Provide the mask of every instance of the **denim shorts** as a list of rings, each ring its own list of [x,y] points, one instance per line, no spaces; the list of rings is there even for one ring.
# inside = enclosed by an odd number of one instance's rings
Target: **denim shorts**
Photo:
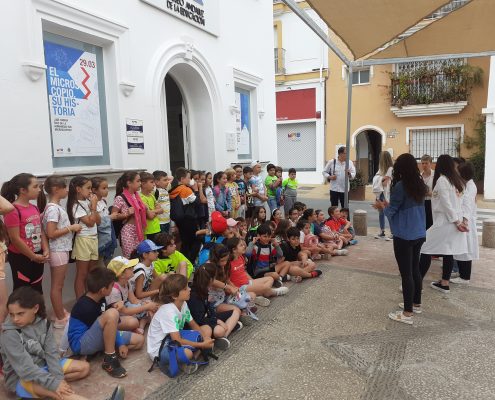
[[[99,322],[99,317],[89,329],[83,335],[80,340],[80,350],[79,354],[84,355],[91,355],[104,350],[105,349],[103,335],[103,329]],[[125,331],[117,331],[117,335],[119,335],[122,339],[122,343],[126,345],[130,343],[132,333]]]

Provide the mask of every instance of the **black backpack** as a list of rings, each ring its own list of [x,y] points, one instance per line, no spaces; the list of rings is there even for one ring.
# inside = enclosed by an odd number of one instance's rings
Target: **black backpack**
[[[116,219],[112,221],[113,228],[115,233],[115,237],[120,241],[120,235],[123,227],[127,222],[127,218],[123,220],[116,220]],[[127,199],[124,195],[119,195],[124,201],[127,205],[128,207],[132,207]],[[113,206],[109,206],[109,212],[111,215],[113,207]]]
[[[182,198],[178,195],[173,198],[170,197],[170,203],[171,207],[170,214],[171,219],[175,222],[180,221],[186,217],[193,218],[197,218],[196,207],[197,202],[185,205],[182,203]]]

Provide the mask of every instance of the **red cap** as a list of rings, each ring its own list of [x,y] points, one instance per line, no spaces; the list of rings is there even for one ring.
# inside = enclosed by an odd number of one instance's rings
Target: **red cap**
[[[214,211],[211,215],[211,228],[213,232],[217,234],[222,234],[226,229],[227,231],[227,220],[222,216],[221,212],[217,211]]]

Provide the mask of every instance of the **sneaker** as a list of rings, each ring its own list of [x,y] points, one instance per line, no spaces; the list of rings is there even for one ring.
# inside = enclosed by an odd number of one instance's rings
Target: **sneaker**
[[[393,235],[389,235],[391,236],[385,237],[385,241],[393,241]]]
[[[290,280],[290,275],[284,275],[282,278],[282,282],[286,282]]]
[[[106,399],[109,400],[124,400],[125,394],[125,389],[121,386],[117,386],[114,390],[110,398]]]
[[[242,322],[240,321],[238,321],[236,325],[232,331],[233,332],[240,331],[243,327],[244,326]]]
[[[277,279],[278,280],[275,280],[272,287],[274,288],[278,288],[282,287],[282,281]]]
[[[402,311],[397,311],[389,313],[389,318],[397,322],[400,322],[411,325],[413,324],[413,318],[409,316],[409,317],[404,315]]]
[[[355,239],[351,239],[353,240],[349,241],[349,244],[352,245],[356,245],[358,242],[359,241]]]
[[[226,350],[230,348],[231,347],[231,343],[230,342],[227,338],[223,337],[219,338],[216,338],[214,343],[214,347],[217,349],[222,350]]]
[[[320,276],[322,275],[322,271],[320,270],[313,270],[311,273],[311,278],[315,278]]]
[[[374,236],[375,239],[384,239],[386,236],[384,231],[381,232],[381,233]]]
[[[104,356],[102,367],[109,375],[115,378],[124,378],[127,374],[126,370],[122,367],[117,356],[114,352],[112,355],[106,354]]]
[[[348,255],[349,251],[345,249],[341,249],[339,250],[335,250],[334,253],[335,256],[344,256]]]
[[[420,314],[422,313],[422,311],[421,307],[413,306],[413,313]],[[404,309],[404,303],[399,303],[399,307],[402,309]]]
[[[241,315],[238,323],[241,323],[242,326],[251,326],[253,322],[254,319],[249,315],[245,314],[247,315]],[[251,315],[255,315],[253,312]]]
[[[261,296],[257,296],[255,299],[255,303],[256,305],[264,307],[268,307],[270,305],[270,301],[268,298]]]
[[[285,295],[287,294],[289,290],[288,287],[283,286],[278,288],[273,289],[276,294],[276,296],[280,296]]]
[[[304,279],[300,276],[292,276],[291,279],[291,281],[297,283],[299,283]]]
[[[471,280],[466,280],[459,277],[458,277],[451,279],[450,282],[456,284],[460,284],[469,285],[470,281]]]
[[[458,278],[460,277],[460,273],[458,272],[452,272],[451,274],[451,278]]]
[[[198,364],[182,364],[181,362],[180,367],[180,368],[186,375],[192,374],[197,371],[198,367]]]
[[[449,286],[443,286],[440,281],[436,281],[438,282],[432,282],[430,285],[430,287],[441,292],[445,293],[449,293],[450,291],[450,290]]]

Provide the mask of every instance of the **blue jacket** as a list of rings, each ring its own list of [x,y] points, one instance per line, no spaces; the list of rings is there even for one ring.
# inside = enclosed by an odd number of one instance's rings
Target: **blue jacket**
[[[424,201],[418,203],[407,194],[405,190],[402,182],[398,182],[391,190],[390,204],[384,210],[385,215],[388,217],[392,233],[394,237],[398,237],[405,240],[414,240],[426,237],[426,231],[425,222],[426,218],[425,214]]]

